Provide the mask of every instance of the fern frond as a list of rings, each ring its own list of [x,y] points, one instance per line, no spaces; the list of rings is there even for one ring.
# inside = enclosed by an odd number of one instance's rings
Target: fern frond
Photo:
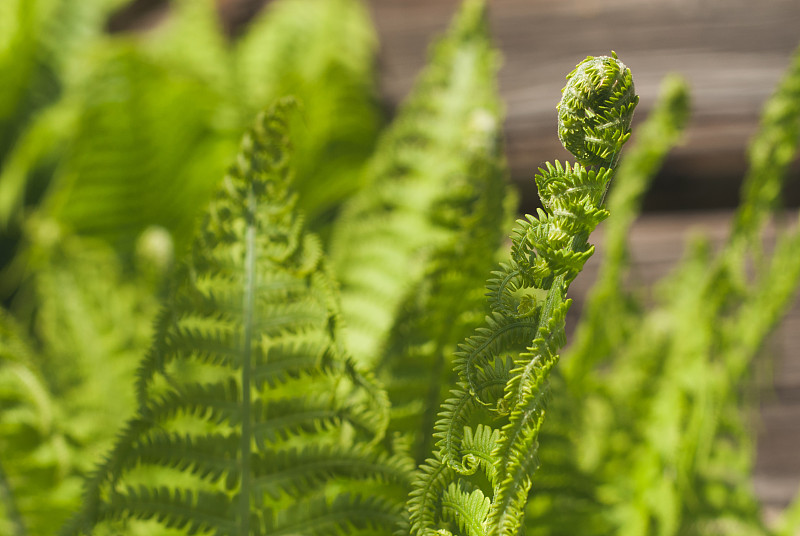
[[[126,251],[131,251],[135,239],[147,226],[157,224],[177,234],[177,241],[182,250],[191,224],[197,215],[195,211],[209,200],[215,178],[222,174],[224,167],[219,158],[220,144],[207,123],[208,111],[218,105],[219,97],[210,88],[200,86],[188,76],[166,68],[129,43],[111,41],[88,58],[85,79],[66,98],[80,110],[76,124],[68,139],[69,148],[52,180],[43,207],[48,215],[80,234],[99,237]],[[192,173],[186,162],[203,163],[205,173]]]
[[[502,218],[502,171],[499,146],[500,106],[493,80],[496,67],[495,53],[489,42],[483,1],[470,0],[465,3],[445,36],[432,50],[430,60],[391,126],[381,138],[373,158],[365,169],[365,190],[349,201],[334,229],[331,245],[333,267],[342,286],[342,309],[347,346],[358,362],[375,363],[388,342],[390,331],[404,304],[415,299],[414,293],[424,293],[423,279],[434,258],[458,251],[466,246],[458,232],[464,227],[479,224],[468,220],[471,208],[478,211],[488,228],[488,246],[494,249],[496,221]],[[453,259],[438,258],[442,267]],[[496,212],[483,208],[484,202]]]
[[[473,396],[479,396],[482,392],[476,384],[477,370],[486,366],[505,350],[523,350],[526,343],[534,338],[537,332],[536,320],[528,317],[518,318],[506,316],[497,311],[485,318],[485,327],[478,328],[475,334],[460,344],[453,363],[453,370],[465,379]],[[491,403],[488,399],[485,403]]]
[[[112,521],[124,519],[138,519],[142,520],[155,519],[166,528],[184,529],[187,534],[212,531],[220,535],[237,535],[237,525],[231,520],[230,511],[233,506],[229,497],[223,493],[196,492],[189,489],[171,488],[164,486],[158,487],[140,486],[136,488],[129,487],[114,494],[108,503],[101,504],[96,513],[97,521]]]
[[[452,187],[458,194],[444,196],[435,208],[438,223],[448,225],[454,236],[430,255],[427,268],[422,280],[408,290],[397,319],[391,329],[378,371],[392,400],[394,416],[402,415],[401,419],[393,418],[391,430],[412,435],[415,443],[413,450],[416,459],[420,464],[429,452],[431,435],[438,406],[447,397],[446,386],[451,385],[454,379],[449,357],[458,342],[468,335],[474,321],[482,316],[484,298],[478,290],[487,270],[491,268],[492,259],[484,253],[496,250],[500,245],[504,208],[503,168],[496,128],[478,133],[489,142],[477,144],[464,156],[470,173],[461,184],[453,181]],[[500,125],[498,117],[492,124]],[[421,401],[418,393],[425,393]],[[472,293],[463,289],[476,289]]]
[[[8,82],[0,89],[0,160],[5,160],[15,141],[26,129],[26,125],[38,111],[58,98],[64,87],[74,83],[86,54],[86,50],[102,39],[104,21],[111,11],[119,6],[123,0],[89,0],[78,5],[66,0],[11,0],[3,3],[0,14],[4,22],[4,38],[0,44],[0,77]]]
[[[748,160],[749,168],[742,187],[742,200],[734,223],[733,236],[747,233],[752,234],[761,227],[770,211],[775,208],[780,198],[782,184],[786,176],[787,167],[797,152],[800,140],[800,47],[793,54],[790,64],[762,112],[760,128],[752,140],[748,152]]]
[[[305,237],[288,184],[291,177],[287,114],[294,101],[282,101],[259,119],[243,140],[241,152],[206,214],[188,257],[173,283],[172,295],[157,324],[155,341],[139,372],[139,408],[118,439],[114,448],[87,484],[83,511],[63,530],[65,534],[85,533],[114,520],[145,519],[168,528],[242,536],[272,526],[277,533],[298,525],[306,533],[332,534],[351,525],[389,531],[399,520],[399,501],[388,492],[365,500],[358,494],[345,499],[340,481],[366,482],[366,489],[378,490],[378,481],[402,488],[409,468],[406,460],[383,453],[375,446],[386,428],[387,411],[385,398],[370,376],[360,373],[340,351],[333,289],[315,241]]]
[[[142,43],[145,50],[171,69],[187,74],[194,79],[222,95],[236,92],[237,73],[232,67],[228,42],[223,30],[216,5],[213,0],[172,0],[170,4],[170,16],[156,28],[152,29],[149,39]],[[233,114],[232,103],[226,101],[224,115]],[[269,100],[260,100],[255,105],[256,109]]]
[[[297,135],[300,154],[297,185],[312,227],[330,219],[344,198],[359,188],[358,172],[373,145],[379,124],[372,73],[375,44],[367,15],[357,0],[284,0],[270,5],[268,21],[257,22],[230,48],[217,25],[214,3],[203,0],[177,3],[170,21],[141,40],[103,34],[105,16],[122,0],[89,0],[78,4],[65,0],[30,0],[9,8],[9,21],[20,23],[20,41],[9,56],[9,83],[0,92],[0,108],[4,107],[3,93],[8,90],[15,129],[5,128],[0,136],[0,158],[6,157],[5,132],[16,134],[9,139],[9,157],[14,165],[6,169],[0,188],[0,223],[8,223],[16,216],[28,184],[47,193],[40,203],[46,214],[77,233],[107,239],[124,254],[130,254],[134,239],[149,225],[159,225],[173,233],[181,251],[188,240],[198,207],[206,205],[236,143],[251,117],[280,95],[296,94],[305,104],[308,114]],[[49,106],[38,116],[20,101],[51,87],[60,91],[41,99]],[[43,70],[56,79],[50,85],[33,82]],[[4,72],[4,54],[0,50],[0,72]],[[43,69],[36,63],[42,53]]]
[[[521,354],[515,361],[515,368],[511,370],[509,381],[506,387],[505,397],[510,407],[518,408],[522,406],[523,399],[536,392],[541,386],[541,381],[559,358],[558,351],[566,342],[564,331],[566,316],[571,304],[571,300],[567,300],[552,309],[547,325],[541,326],[527,351]]]
[[[697,242],[675,272],[659,285],[653,310],[644,315],[644,306],[616,288],[622,280],[626,250],[623,233],[633,219],[633,209],[641,198],[642,186],[631,183],[612,199],[621,210],[622,220],[610,226],[612,253],[607,272],[601,272],[601,294],[613,306],[623,296],[623,305],[610,309],[598,301],[587,313],[597,318],[589,327],[590,337],[576,347],[578,361],[568,368],[570,385],[576,398],[575,424],[599,444],[578,469],[590,471],[599,479],[591,492],[597,499],[615,497],[610,503],[591,506],[605,522],[608,532],[768,534],[750,480],[754,447],[748,433],[746,411],[750,404],[740,386],[746,383],[749,366],[799,285],[797,230],[779,230],[775,248],[767,256],[757,239],[777,204],[785,164],[797,148],[800,109],[797,105],[797,56],[766,108],[761,130],[754,139],[752,161],[731,235],[722,250],[715,254],[707,242]],[[644,133],[671,142],[685,115],[685,96],[675,90]],[[573,455],[581,455],[581,438],[571,437]],[[653,162],[643,157],[630,164],[644,170]],[[553,509],[566,503],[553,499]],[[655,143],[652,152],[664,154]],[[621,474],[638,475],[634,478],[620,478]],[[531,523],[545,521],[540,516]]]
[[[497,450],[501,434],[500,430],[493,429],[480,423],[474,431],[471,427],[465,425],[463,436],[461,443],[461,450],[464,456],[470,456],[472,465],[480,465],[488,477],[492,485],[496,485],[497,474],[494,470],[494,458],[493,453]]]
[[[24,131],[20,134],[13,147],[2,161],[3,165],[0,171],[0,229],[5,231],[14,225],[25,197],[26,188],[31,177],[37,173],[43,173],[52,163],[53,155],[58,153],[57,147],[68,137],[68,133],[74,128],[77,121],[77,111],[71,102],[61,102],[44,110],[31,119]]]
[[[399,511],[397,504],[386,501],[377,496],[362,496],[354,494],[341,494],[330,504],[320,498],[298,502],[275,516],[275,522],[265,515],[260,526],[261,533],[288,536],[299,534],[314,536],[335,536],[377,534],[384,532],[398,521]]]
[[[302,497],[309,490],[322,485],[331,480],[347,480],[347,485],[354,489],[364,483],[360,481],[377,481],[383,484],[399,484],[403,487],[408,486],[405,477],[410,471],[405,460],[392,458],[385,453],[377,452],[365,443],[354,447],[347,447],[316,445],[279,451],[267,451],[257,454],[254,460],[254,486],[257,492],[266,493],[276,500],[282,495],[293,497]]]
[[[0,402],[3,410],[0,414],[0,444],[2,452],[0,459],[0,527],[9,534],[24,536],[28,530],[26,495],[37,488],[31,481],[38,468],[24,453],[28,449],[37,447],[30,444],[29,437],[39,435],[41,443],[57,443],[64,440],[56,429],[57,410],[41,374],[37,369],[33,350],[14,319],[5,309],[0,309]],[[49,502],[47,497],[39,496],[38,501]]]
[[[190,473],[210,482],[215,482],[224,476],[234,472],[237,444],[234,437],[214,433],[201,435],[181,434],[155,429],[148,435],[138,438],[125,453],[125,457],[115,470],[122,471],[134,468],[136,464],[143,463],[147,465],[168,467],[183,472]]]
[[[297,158],[294,188],[298,195],[298,207],[307,215],[309,229],[326,233],[344,201],[362,188],[361,169],[373,149],[381,125],[374,71],[377,43],[368,12],[362,2],[355,0],[282,0],[268,4],[250,23],[245,34],[235,45],[231,59],[236,75],[232,94],[239,95],[248,117],[273,100],[287,94],[295,95],[304,105],[302,116],[292,119]]]
[[[416,469],[416,479],[413,483],[412,491],[408,499],[407,510],[410,515],[410,528],[411,534],[425,534],[433,530],[441,516],[441,498],[444,491],[456,476],[457,472],[447,464],[442,462],[439,452],[434,452],[434,458],[430,458]]]
[[[0,366],[0,387],[3,410],[0,416],[2,460],[22,516],[30,531],[53,534],[80,502],[80,480],[91,467],[91,460],[111,446],[120,415],[134,410],[135,399],[131,386],[134,376],[136,355],[143,351],[151,334],[151,323],[157,307],[153,287],[133,274],[125,274],[115,253],[105,244],[64,234],[52,221],[31,219],[28,224],[30,246],[24,259],[30,271],[12,304],[15,320],[9,314],[0,319],[9,321],[9,332],[0,334],[0,352],[5,366]]]
[[[628,69],[616,57],[588,58],[570,74],[559,109],[559,133],[566,147],[574,152],[581,162],[574,165],[547,165],[537,178],[545,210],[518,222],[513,232],[510,259],[493,272],[487,284],[492,313],[460,349],[453,366],[460,380],[452,398],[443,403],[436,426],[437,452],[420,470],[408,503],[412,534],[433,534],[441,522],[455,520],[448,533],[514,536],[520,532],[533,475],[538,465],[537,453],[539,433],[544,417],[551,370],[558,361],[560,347],[565,343],[564,322],[571,301],[565,297],[570,284],[594,250],[586,241],[597,224],[609,215],[602,205],[622,144],[628,139],[631,116],[637,101]],[[496,430],[489,466],[471,452],[459,455],[466,441],[472,442],[472,430]],[[502,399],[481,399],[476,378],[504,380]],[[508,355],[512,361],[511,371],[502,365]],[[605,164],[596,170],[584,167]]]
[[[441,450],[443,461],[460,473],[470,474],[476,470],[475,460],[466,455],[462,461],[458,448],[463,441],[463,435],[465,430],[469,429],[470,419],[478,408],[479,404],[475,396],[470,393],[462,382],[458,388],[451,391],[452,397],[445,400],[441,405],[440,414],[434,429],[434,436],[437,440],[436,446]]]
[[[562,99],[558,106],[559,116],[559,138],[564,146],[585,166],[602,166],[613,168],[619,155],[619,150],[630,136],[630,126],[634,110],[638,102],[638,97],[635,93],[630,70],[617,60],[616,54],[612,52],[612,57],[593,58],[578,65],[567,77],[568,83],[563,92]]]

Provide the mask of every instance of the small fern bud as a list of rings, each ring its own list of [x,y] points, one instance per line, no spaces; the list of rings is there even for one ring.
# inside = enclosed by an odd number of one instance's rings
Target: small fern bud
[[[630,127],[634,110],[638,102],[630,70],[617,57],[613,51],[612,56],[588,57],[567,76],[567,84],[562,91],[562,98],[558,106],[558,135],[565,148],[575,155],[579,162],[585,166],[597,166],[612,167],[615,163],[622,146],[630,136]]]

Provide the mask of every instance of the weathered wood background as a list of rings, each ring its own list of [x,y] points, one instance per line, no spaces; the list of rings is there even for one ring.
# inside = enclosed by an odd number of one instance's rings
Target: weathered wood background
[[[645,283],[654,281],[680,258],[688,232],[699,225],[717,241],[723,240],[731,213],[717,210],[735,208],[745,167],[746,144],[756,128],[760,111],[800,42],[800,0],[490,0],[490,24],[504,60],[499,76],[500,92],[507,105],[506,135],[508,159],[513,179],[523,192],[523,207],[531,207],[537,202],[531,175],[546,160],[570,158],[557,141],[555,107],[568,70],[587,55],[607,54],[613,49],[633,71],[641,102],[635,121],[645,118],[657,94],[660,81],[668,73],[682,74],[691,85],[693,110],[685,145],[673,152],[645,200],[646,213],[636,225],[631,236],[635,275]],[[770,511],[784,506],[796,492],[800,479],[800,305],[796,304],[767,348],[775,355],[775,388],[765,389],[758,429],[758,458],[755,486]],[[444,29],[461,0],[368,0],[381,44],[378,68],[382,95],[390,112],[408,91],[424,62],[429,41]],[[165,13],[165,0],[140,0],[112,21],[111,28],[128,28],[151,24]],[[221,16],[231,33],[247,21],[265,0],[219,0]],[[800,168],[796,161],[786,195],[788,205],[800,205]],[[591,262],[574,287],[577,301],[592,280],[594,266]]]

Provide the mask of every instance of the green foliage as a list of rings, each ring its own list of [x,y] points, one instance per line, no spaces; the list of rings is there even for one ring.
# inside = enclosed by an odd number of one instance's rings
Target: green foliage
[[[58,229],[53,222],[41,222],[35,231],[38,241],[26,262],[37,279],[25,288],[33,296],[19,296],[20,305],[36,304],[35,312],[20,306],[15,308],[22,323],[3,311],[0,344],[0,373],[2,408],[0,415],[0,449],[6,482],[10,489],[2,518],[7,520],[17,517],[18,532],[2,529],[5,534],[54,534],[80,501],[82,476],[92,467],[93,460],[110,447],[122,415],[130,414],[134,407],[133,376],[137,362],[151,337],[151,322],[156,310],[151,279],[143,274],[124,275],[115,254],[105,244],[58,235]],[[8,515],[10,508],[17,510],[18,516]],[[22,326],[29,326],[30,337]]]
[[[46,192],[39,209],[79,234],[101,237],[128,254],[139,234],[149,225],[157,224],[173,232],[180,250],[185,245],[198,211],[208,200],[236,142],[254,114],[280,96],[290,93],[302,99],[308,117],[297,119],[298,181],[301,206],[314,227],[329,221],[344,198],[359,188],[358,171],[372,146],[379,125],[372,73],[374,38],[362,7],[354,0],[284,0],[267,8],[230,47],[216,26],[214,1],[175,1],[173,21],[148,37],[99,36],[103,18],[94,15],[95,28],[70,58],[78,66],[59,78],[63,87],[58,100],[21,126],[0,181],[0,223],[12,226],[21,216],[26,195],[35,202]]]
[[[509,247],[501,243],[516,201],[506,186],[501,136],[502,108],[495,86],[497,55],[490,43],[484,1],[466,0],[399,113],[369,156],[378,128],[372,72],[374,37],[356,0],[279,0],[229,42],[219,30],[212,0],[174,0],[171,19],[144,35],[105,36],[101,23],[118,1],[35,0],[0,3],[0,71],[12,81],[0,90],[0,215],[3,244],[0,322],[0,534],[35,534],[310,534],[319,535],[794,534],[798,527],[799,498],[774,526],[765,524],[750,480],[753,466],[748,380],[753,359],[791,301],[800,280],[800,232],[780,225],[773,247],[762,246],[763,229],[778,212],[783,178],[800,142],[800,51],[769,103],[749,153],[751,164],[729,240],[718,251],[697,239],[680,265],[650,293],[631,284],[627,236],[650,181],[682,133],[688,118],[688,88],[677,78],[668,79],[648,118],[630,130],[636,97],[630,72],[615,56],[589,58],[570,73],[558,108],[559,136],[579,162],[544,164],[535,178],[544,209],[517,221]],[[605,258],[570,347],[564,347],[570,284],[594,251],[588,235],[605,217]],[[237,139],[250,123],[233,164],[225,175]],[[191,233],[196,211],[206,208]],[[634,145],[619,157],[630,135]]]
[[[444,533],[514,535],[520,530],[537,460],[538,434],[544,418],[550,373],[559,358],[558,351],[564,343],[564,322],[571,301],[566,296],[568,287],[593,251],[586,239],[597,224],[608,216],[602,205],[621,146],[628,139],[631,117],[638,101],[629,70],[615,57],[588,57],[567,79],[560,107],[559,129],[566,147],[575,151],[579,163],[548,165],[535,177],[545,210],[519,221],[512,237],[511,259],[494,272],[487,285],[492,312],[482,327],[460,347],[453,366],[459,375],[458,386],[443,404],[436,426],[437,450],[420,471],[408,504],[412,534]],[[470,451],[462,452],[461,447],[479,426],[497,432],[484,463]],[[614,124],[615,128],[584,127],[579,117],[599,118],[593,123]]]
[[[637,132],[642,135],[621,166],[608,205],[617,211],[607,227],[608,252],[563,369],[568,395],[554,400],[553,409],[556,425],[550,432],[560,440],[542,444],[559,450],[558,463],[543,467],[551,480],[562,477],[561,488],[531,506],[528,522],[531,534],[562,534],[581,530],[583,524],[554,513],[574,507],[564,489],[581,485],[585,498],[581,507],[603,527],[601,533],[696,534],[771,534],[771,529],[764,525],[750,479],[753,468],[753,451],[748,414],[752,404],[746,388],[752,360],[794,297],[800,276],[798,230],[781,229],[770,255],[764,253],[761,238],[764,226],[775,211],[785,171],[800,141],[800,51],[766,107],[761,128],[750,146],[750,168],[742,190],[742,201],[726,244],[715,254],[704,240],[696,241],[683,262],[656,289],[651,299],[625,290],[624,277],[628,262],[625,235],[636,214],[641,197],[661,158],[677,139],[686,116],[686,89],[675,80],[665,83],[661,103]],[[584,475],[591,475],[594,481],[587,487]]]
[[[500,137],[501,109],[493,82],[497,59],[489,40],[483,5],[479,1],[465,3],[446,36],[432,47],[431,61],[380,143],[367,169],[368,186],[349,202],[335,230],[332,256],[342,287],[342,311],[345,324],[345,342],[356,358],[374,365],[392,400],[391,433],[403,433],[418,464],[429,455],[435,416],[452,383],[451,357],[457,345],[481,319],[485,300],[480,286],[494,262],[493,256],[475,253],[497,251],[501,244],[505,221],[510,218]]]
[[[0,160],[4,159],[27,122],[39,110],[59,97],[65,82],[81,69],[80,60],[83,50],[100,36],[103,20],[115,8],[121,4],[123,0],[88,0],[77,5],[67,0],[7,0],[0,7],[0,76],[4,82],[0,91]]]
[[[64,534],[90,533],[98,523],[117,527],[132,519],[155,519],[163,526],[225,534],[279,533],[301,525],[305,534],[326,534],[332,527],[391,528],[398,520],[400,497],[338,493],[334,502],[326,497],[336,487],[358,488],[362,481],[402,482],[406,466],[371,447],[386,427],[388,404],[377,384],[354,368],[336,342],[338,322],[331,282],[322,259],[319,240],[305,232],[294,210],[295,196],[288,190],[290,173],[285,103],[261,116],[244,138],[239,157],[207,211],[186,261],[177,269],[166,307],[157,321],[155,341],[138,371],[136,416],[127,423],[110,454],[89,480],[82,513],[69,524]]]
[[[503,213],[503,176],[498,140],[501,119],[494,81],[497,60],[489,42],[484,2],[470,0],[464,4],[446,36],[434,46],[429,64],[391,126],[387,129],[366,169],[365,189],[348,202],[333,232],[331,258],[342,286],[342,313],[346,324],[345,341],[356,360],[373,365],[383,348],[395,317],[405,300],[426,300],[419,286],[426,272],[437,279],[434,257],[450,254],[465,237],[456,236],[466,226],[487,226],[474,232],[487,233],[483,243],[491,253],[497,249]],[[421,357],[423,362],[440,360],[463,335],[464,328],[436,343],[441,348]],[[471,289],[491,265],[484,260],[477,265],[477,275],[462,274]],[[454,302],[455,311],[475,307]],[[440,339],[436,333],[426,340]],[[443,365],[429,364],[435,368],[443,369]],[[404,349],[388,349],[396,354]],[[385,358],[397,361],[401,356]]]

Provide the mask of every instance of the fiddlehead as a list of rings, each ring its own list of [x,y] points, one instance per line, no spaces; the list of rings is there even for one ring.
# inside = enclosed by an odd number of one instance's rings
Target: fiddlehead
[[[564,147],[574,154],[579,162],[585,166],[600,166],[615,167],[619,154],[619,150],[629,137],[633,111],[639,99],[635,93],[630,70],[617,60],[616,52],[611,56],[591,57],[577,66],[567,77],[568,83],[564,89],[562,99],[558,107],[559,113],[558,135]]]
[[[443,404],[436,427],[437,451],[420,469],[409,503],[412,534],[465,534],[514,535],[519,530],[536,464],[537,437],[544,416],[549,374],[559,359],[559,349],[564,343],[564,321],[571,302],[566,295],[568,287],[593,251],[586,239],[598,223],[609,216],[602,203],[623,143],[629,138],[632,113],[638,101],[629,70],[614,56],[585,59],[569,76],[559,108],[559,134],[565,146],[576,154],[579,163],[548,165],[535,177],[545,209],[519,222],[512,235],[511,257],[488,279],[488,301],[493,310],[483,326],[461,346],[454,363],[460,381],[451,398]],[[482,449],[468,448],[480,430]],[[489,452],[487,459],[478,453]]]

